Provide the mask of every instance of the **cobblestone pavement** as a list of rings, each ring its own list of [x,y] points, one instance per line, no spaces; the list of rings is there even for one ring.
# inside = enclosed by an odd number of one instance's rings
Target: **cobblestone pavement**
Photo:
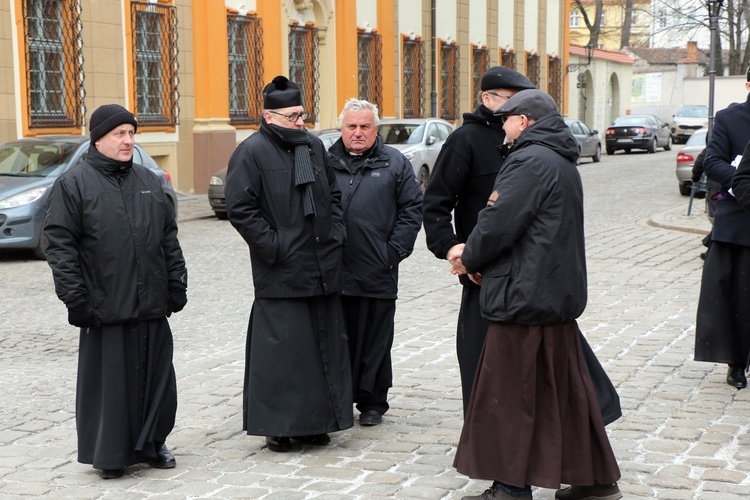
[[[190,271],[189,304],[170,320],[175,336],[175,367],[178,375],[179,405],[176,427],[168,442],[179,466],[171,471],[132,466],[123,479],[104,481],[88,466],[77,463],[74,414],[77,330],[67,324],[65,310],[55,296],[48,265],[20,252],[0,254],[0,315],[5,320],[0,345],[0,500],[27,497],[114,499],[166,498],[363,499],[367,498],[454,499],[481,492],[489,483],[467,479],[451,467],[462,423],[459,381],[454,342],[460,289],[444,261],[438,261],[426,250],[422,233],[413,256],[403,263],[393,356],[395,380],[390,407],[382,426],[353,428],[333,435],[331,445],[321,448],[297,446],[291,453],[277,454],[266,449],[263,438],[244,435],[241,428],[245,330],[253,294],[247,248],[228,222],[214,219],[204,196],[185,196],[180,201],[180,236]],[[607,428],[624,476],[619,483],[626,498],[693,499],[741,499],[750,494],[750,390],[738,391],[724,384],[725,367],[692,361],[695,312],[700,283],[702,235],[710,229],[699,200],[688,218],[686,198],[677,195],[673,151],[647,155],[619,155],[580,165],[586,196],[589,303],[579,323],[619,391],[625,416]],[[535,499],[553,499],[555,491],[535,488]]]

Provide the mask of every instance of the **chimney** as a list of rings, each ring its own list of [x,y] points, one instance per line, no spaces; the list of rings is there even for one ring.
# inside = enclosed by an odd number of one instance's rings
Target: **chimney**
[[[692,64],[699,63],[697,41],[688,41],[686,49],[686,57],[676,62],[686,64]]]

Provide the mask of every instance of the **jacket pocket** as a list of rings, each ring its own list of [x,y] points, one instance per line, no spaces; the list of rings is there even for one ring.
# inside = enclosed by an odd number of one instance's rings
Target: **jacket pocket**
[[[512,261],[509,260],[500,262],[492,266],[482,274],[482,283],[480,293],[480,308],[483,313],[493,319],[498,319],[498,315],[505,314],[507,307],[506,298],[509,282],[511,277]]]

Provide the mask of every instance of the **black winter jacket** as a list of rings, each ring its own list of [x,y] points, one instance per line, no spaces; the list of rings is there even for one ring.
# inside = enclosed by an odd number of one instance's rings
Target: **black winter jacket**
[[[454,245],[465,242],[475,225],[479,211],[485,206],[498,172],[503,162],[505,134],[499,117],[493,117],[493,112],[481,104],[473,113],[464,113],[462,125],[447,138],[437,159],[424,196],[423,212],[427,247],[438,258],[445,259],[448,251]],[[475,286],[463,275],[460,280],[464,285]],[[455,218],[455,231],[452,222],[452,213]]]
[[[488,206],[480,212],[477,224],[467,241],[461,258],[469,273],[481,272],[480,306],[483,316],[491,321],[527,325],[559,324],[577,318],[584,310],[587,298],[587,288],[583,218],[583,190],[576,164],[578,153],[576,140],[557,112],[545,116],[525,130],[515,142],[511,152],[498,174]]]
[[[704,161],[704,170],[708,179],[721,185],[721,196],[717,203],[711,237],[713,241],[750,246],[750,213],[744,211],[735,198],[728,194],[736,169],[731,164],[738,155],[742,155],[750,139],[750,93],[745,103],[735,103],[717,113],[714,122],[706,149]]]
[[[71,309],[90,302],[99,321],[104,324],[111,324],[160,318],[168,315],[168,295],[170,287],[184,289],[188,283],[184,257],[177,238],[178,230],[174,208],[166,197],[157,177],[147,168],[128,162],[118,162],[105,157],[92,144],[84,162],[60,176],[53,185],[48,204],[44,233],[48,241],[46,250],[47,260],[52,270],[57,296]]]
[[[340,292],[342,250],[346,240],[340,203],[340,193],[323,144],[317,137],[309,136],[309,150],[316,179],[312,185],[316,215],[304,217],[303,190],[295,186],[294,171],[294,146],[284,141],[263,122],[259,131],[247,138],[236,148],[229,161],[225,191],[228,218],[249,246],[256,298],[281,298],[304,297],[336,293]]]
[[[347,245],[344,257],[342,295],[396,300],[398,287],[398,264],[412,253],[422,219],[422,193],[411,164],[400,151],[385,145],[379,136],[375,144],[353,175],[347,165],[356,160],[346,152],[341,138],[329,150],[333,159],[332,163],[342,195],[342,205],[347,235]]]

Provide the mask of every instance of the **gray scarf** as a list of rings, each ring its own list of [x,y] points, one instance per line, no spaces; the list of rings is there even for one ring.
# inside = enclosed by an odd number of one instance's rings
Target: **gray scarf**
[[[271,132],[278,136],[282,141],[294,146],[295,160],[294,180],[297,187],[302,186],[305,190],[303,195],[304,209],[304,216],[316,215],[316,209],[313,201],[312,184],[315,180],[315,176],[310,155],[310,147],[312,143],[311,137],[305,129],[299,130],[268,124],[264,120],[263,125],[267,125]]]

